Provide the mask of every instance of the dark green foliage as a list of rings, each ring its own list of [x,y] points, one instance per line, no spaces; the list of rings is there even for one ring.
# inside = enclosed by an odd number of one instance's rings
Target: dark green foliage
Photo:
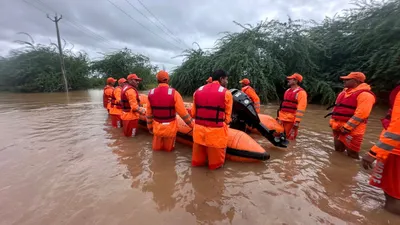
[[[53,44],[48,46],[36,44],[33,42],[19,42],[26,45],[20,49],[13,50],[7,58],[0,58],[0,87],[2,90],[26,92],[49,92],[64,91],[64,86],[61,73],[59,57],[57,46]],[[74,53],[64,47],[64,59],[66,70],[66,76],[68,80],[69,89],[74,90],[84,89],[89,87],[89,80],[88,76],[89,70],[87,54],[82,52]]]
[[[32,38],[27,34],[31,42],[16,41],[24,45],[22,48],[14,50],[6,57],[0,57],[0,90],[5,91],[32,92],[51,92],[64,91],[64,85],[61,72],[57,45],[53,44],[47,46],[35,44]],[[133,54],[130,50],[126,48],[116,52],[105,55],[103,59],[91,63],[88,58],[87,54],[83,52],[73,53],[71,49],[67,49],[64,42],[63,50],[65,67],[69,90],[80,90],[82,89],[104,87],[107,76],[112,76],[116,78],[126,77],[129,73],[134,73],[143,78],[143,83],[140,88],[150,86],[155,83],[155,71],[157,68],[151,65],[149,58],[139,54]]]
[[[304,86],[308,92],[310,101],[324,104],[333,102],[337,94],[343,87],[339,77],[347,74],[352,71],[360,71],[365,73],[367,77],[367,82],[371,84],[378,95],[390,90],[396,82],[400,80],[400,1],[390,0],[383,3],[374,1],[355,1],[355,8],[344,11],[344,16],[328,18],[318,24],[313,21],[292,20],[289,18],[287,22],[281,22],[274,20],[261,22],[255,26],[237,24],[243,28],[242,32],[234,33],[226,33],[211,51],[204,51],[200,48],[185,51],[185,62],[174,71],[171,84],[183,94],[191,95],[199,86],[203,85],[214,69],[225,69],[229,74],[229,88],[239,87],[238,81],[244,77],[249,78],[263,101],[276,100],[281,96],[286,88],[285,77],[297,72],[304,76]]]
[[[130,49],[124,48],[124,49],[104,55],[104,58],[91,63],[91,69],[95,72],[103,74],[102,78],[113,77],[116,79],[122,78],[126,78],[128,74],[134,73],[144,80],[143,81],[138,88],[143,89],[147,87],[152,84],[156,83],[155,73],[158,67],[151,65],[149,58],[143,55],[133,53]]]

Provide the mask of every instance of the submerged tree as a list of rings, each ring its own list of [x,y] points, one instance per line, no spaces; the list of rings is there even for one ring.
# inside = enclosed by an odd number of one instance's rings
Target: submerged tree
[[[133,53],[130,49],[125,48],[115,52],[104,54],[104,58],[92,62],[91,67],[92,71],[102,74],[104,79],[111,76],[117,79],[122,78],[126,78],[128,74],[134,73],[143,79],[143,81],[140,86],[141,89],[151,84],[155,83],[155,75],[157,67],[152,65],[149,58],[141,54],[137,54]]]
[[[400,77],[400,21],[398,17],[400,13],[400,1],[391,0],[383,2],[373,1],[354,1],[355,8],[344,11],[343,15],[325,19],[320,24],[313,21],[293,20],[289,18],[287,22],[272,20],[263,21],[254,26],[235,23],[244,29],[240,32],[232,33],[226,32],[211,51],[196,50],[192,49],[186,51],[184,63],[173,72],[172,85],[184,94],[192,94],[199,86],[203,84],[214,69],[220,68],[226,70],[230,75],[230,87],[239,87],[238,81],[245,77],[249,78],[263,101],[280,99],[286,86],[285,77],[297,72],[304,76],[304,85],[311,101],[324,104],[331,103],[335,100],[336,94],[344,87],[338,77],[347,74],[352,71],[363,71],[367,76],[368,82],[372,84],[375,92],[383,92],[391,89],[390,84],[394,80],[398,81]]]

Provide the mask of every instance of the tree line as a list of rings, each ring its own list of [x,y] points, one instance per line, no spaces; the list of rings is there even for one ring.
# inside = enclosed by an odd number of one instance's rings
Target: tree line
[[[25,34],[30,38],[30,42],[24,41],[15,41],[23,45],[22,47],[11,51],[9,55],[5,57],[0,57],[0,91],[29,92],[56,92],[65,90],[62,78],[59,55],[57,45],[53,43],[48,45],[36,44],[29,34]],[[133,72],[139,74],[144,80],[139,88],[144,89],[155,83],[155,75],[157,67],[152,65],[149,58],[141,54],[134,53],[129,49],[125,48],[111,53],[105,54],[99,59],[91,61],[85,51],[73,51],[73,46],[68,46],[64,40],[63,51],[64,61],[69,90],[81,90],[91,88],[101,87],[105,85],[105,81],[107,77],[111,76],[117,79],[124,77]]]
[[[343,85],[338,76],[346,75],[352,71],[360,71],[366,74],[368,83],[372,85],[373,89],[378,96],[384,97],[400,78],[400,1],[396,0],[381,1],[367,0],[362,1],[358,0],[353,2],[354,7],[346,10],[332,18],[326,18],[320,23],[310,20],[294,20],[290,18],[285,22],[274,20],[267,20],[254,25],[235,23],[242,28],[242,32],[227,32],[219,39],[211,50],[204,50],[199,47],[195,49],[189,49],[184,52],[185,59],[181,66],[175,69],[171,81],[172,85],[185,95],[191,95],[211,75],[212,71],[218,68],[226,70],[229,74],[229,87],[239,87],[238,81],[245,77],[249,78],[263,102],[273,101],[281,98],[286,87],[285,77],[297,72],[303,75],[304,79],[303,86],[307,90],[310,102],[325,104],[334,102],[337,93],[342,90]]]

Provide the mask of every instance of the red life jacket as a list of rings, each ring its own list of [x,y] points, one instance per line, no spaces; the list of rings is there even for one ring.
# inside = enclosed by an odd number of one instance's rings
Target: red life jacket
[[[389,105],[390,107],[388,111],[386,116],[385,117],[381,119],[382,127],[383,125],[384,129],[387,129],[391,121],[391,116],[393,108],[394,103],[396,96],[400,90],[400,85],[398,85],[395,89],[394,88],[390,94],[389,99]]]
[[[203,86],[198,89],[195,93],[195,105],[196,109],[195,122],[196,124],[208,127],[222,127],[225,120],[225,93],[228,90],[217,83],[211,83]]]
[[[108,85],[106,85],[103,90],[103,107],[106,108],[107,108],[107,104],[111,102],[111,98],[105,94],[106,89],[110,89],[109,88],[113,89],[114,88]]]
[[[130,112],[131,110],[130,103],[129,105],[129,100],[126,96],[125,94],[128,90],[132,89],[134,90],[136,94],[136,98],[138,105],[140,104],[140,100],[138,91],[132,85],[128,84],[127,84],[122,88],[121,95],[121,100],[122,110],[125,112]]]
[[[116,98],[114,92],[115,94],[115,89],[121,89],[120,85],[119,87],[118,85],[114,90],[112,95],[111,102],[111,106],[116,108],[118,109],[122,109],[122,107],[121,103],[116,104]]]
[[[296,113],[297,108],[298,104],[297,96],[298,92],[302,91],[303,89],[300,87],[299,87],[295,89],[290,88],[285,92],[283,101],[282,102],[280,107],[280,111],[288,112],[292,113]]]
[[[150,103],[154,120],[161,123],[166,122],[170,122],[176,119],[175,102],[174,97],[175,93],[175,89],[172,88],[167,86],[161,86],[150,90],[150,91],[148,95],[148,99]]]
[[[334,119],[340,121],[348,121],[354,114],[357,107],[357,99],[358,95],[364,92],[366,92],[370,93],[375,97],[374,93],[368,90],[360,90],[353,92],[350,96],[346,97],[345,96],[345,91],[342,91],[337,98],[337,100],[334,106],[333,111],[329,114],[332,115],[332,119]],[[367,118],[363,122],[367,123]]]

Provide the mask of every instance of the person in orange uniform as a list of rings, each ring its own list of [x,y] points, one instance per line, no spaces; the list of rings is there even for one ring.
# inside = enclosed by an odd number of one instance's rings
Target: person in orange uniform
[[[347,155],[352,158],[359,159],[359,153],[365,132],[366,131],[367,121],[375,101],[375,96],[371,91],[371,87],[364,82],[366,78],[364,74],[360,72],[352,72],[346,76],[340,77],[344,82],[344,89],[338,96],[334,105],[328,108],[334,107],[332,112],[325,117],[331,115],[330,126],[333,130],[334,142],[335,151],[343,152],[347,149]]]
[[[213,82],[205,85],[196,90],[193,96],[193,105],[191,110],[192,116],[195,120],[193,131],[193,141],[192,166],[199,166],[206,165],[207,159],[209,169],[218,169],[224,165],[228,140],[228,126],[231,121],[233,98],[231,92],[226,89],[228,82],[228,77],[224,70],[216,70],[211,77]]]
[[[288,140],[292,140],[296,139],[298,132],[299,125],[304,115],[307,105],[307,94],[305,90],[298,85],[303,81],[303,77],[299,73],[295,73],[292,75],[287,77],[289,87],[284,94],[283,100],[278,111],[278,116],[277,120],[284,128]]]
[[[384,128],[380,136],[380,139],[362,159],[362,164],[365,169],[369,169],[372,168],[372,164],[376,159],[377,161],[369,182],[372,185],[382,189],[384,191],[386,199],[385,208],[391,212],[400,215],[400,92],[399,94],[400,86],[393,90],[390,96],[390,108],[386,117],[381,121]]]
[[[114,85],[116,81],[114,78],[110,77],[106,80],[107,83],[103,90],[103,107],[107,109],[108,113],[110,111],[111,107],[111,101],[114,88]]]
[[[139,115],[145,115],[145,109],[142,107],[140,107],[140,103],[139,94],[137,90],[139,83],[143,80],[135,74],[130,74],[127,78],[127,84],[122,88],[121,95],[122,111],[121,118],[123,122],[123,132],[126,137],[131,137],[136,136],[136,130],[138,125]]]
[[[209,77],[206,81],[207,85],[209,83],[212,83],[212,77]]]
[[[260,99],[258,95],[257,95],[255,91],[250,85],[250,80],[246,78],[238,82],[241,83],[242,87],[241,91],[245,93],[245,94],[249,96],[249,97],[253,102],[255,109],[257,113],[260,113]]]
[[[118,85],[120,86],[115,87],[113,93],[111,101],[111,107],[110,112],[112,124],[113,127],[118,128],[122,127],[122,122],[121,117],[122,111],[121,98],[121,94],[122,88],[125,84],[126,83],[126,79],[124,78],[120,78],[118,81]]]
[[[176,112],[184,120],[186,124],[193,128],[193,122],[192,118],[187,111],[184,105],[183,100],[179,92],[168,85],[169,79],[169,74],[165,71],[162,70],[157,73],[156,77],[159,83],[158,87],[149,91],[147,108],[146,112],[147,124],[150,133],[154,134],[153,139],[153,150],[157,150],[172,151],[175,146],[176,134],[178,130],[178,125],[176,119]]]

